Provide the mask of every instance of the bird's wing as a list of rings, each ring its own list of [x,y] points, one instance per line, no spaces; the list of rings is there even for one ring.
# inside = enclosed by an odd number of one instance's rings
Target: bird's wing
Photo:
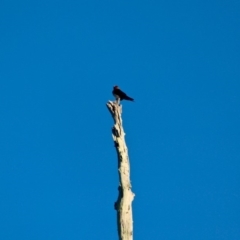
[[[119,89],[117,89],[116,94],[122,97],[128,96],[125,94],[127,93],[125,93]]]

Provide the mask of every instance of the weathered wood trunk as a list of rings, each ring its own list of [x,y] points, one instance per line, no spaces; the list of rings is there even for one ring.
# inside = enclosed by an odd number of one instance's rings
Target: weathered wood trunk
[[[119,240],[133,240],[133,229],[132,206],[132,202],[134,198],[134,194],[131,190],[130,173],[130,166],[127,147],[125,141],[125,135],[124,130],[122,124],[122,120],[121,116],[122,112],[122,106],[115,102],[111,102],[110,100],[107,104],[107,108],[108,108],[114,120],[114,125],[112,129],[112,135],[117,153],[118,158],[118,162],[119,178],[120,184],[118,188],[119,193],[117,201],[115,203],[115,208],[117,212],[117,220]]]

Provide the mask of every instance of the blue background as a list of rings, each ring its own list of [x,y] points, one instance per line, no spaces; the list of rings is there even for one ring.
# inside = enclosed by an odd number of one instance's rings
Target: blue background
[[[117,198],[118,176],[116,154],[111,136],[112,119],[105,105],[108,100],[112,100],[112,87],[117,84],[133,98],[136,102],[123,102],[123,118],[130,158],[133,191],[136,195],[133,203],[134,237],[138,240],[240,240],[240,126],[240,68],[240,5],[239,1],[208,0],[130,1],[86,0],[54,1],[2,0],[0,6],[0,194],[0,240],[70,240],[85,239],[90,240],[117,239],[116,215],[113,206]]]

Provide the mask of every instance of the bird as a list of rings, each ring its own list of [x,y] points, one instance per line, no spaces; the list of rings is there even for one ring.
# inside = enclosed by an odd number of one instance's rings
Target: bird
[[[124,100],[134,101],[135,100],[127,95],[127,94],[120,90],[121,89],[117,86],[115,86],[114,85],[113,90],[112,92],[115,97],[117,102]]]

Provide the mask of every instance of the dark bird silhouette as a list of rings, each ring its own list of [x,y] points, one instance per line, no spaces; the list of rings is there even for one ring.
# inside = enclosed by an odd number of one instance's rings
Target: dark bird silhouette
[[[117,86],[115,86],[114,85],[113,90],[112,92],[118,102],[120,99],[120,101],[125,100],[134,101],[134,99],[128,96],[127,95],[127,94],[120,90],[121,89]]]

